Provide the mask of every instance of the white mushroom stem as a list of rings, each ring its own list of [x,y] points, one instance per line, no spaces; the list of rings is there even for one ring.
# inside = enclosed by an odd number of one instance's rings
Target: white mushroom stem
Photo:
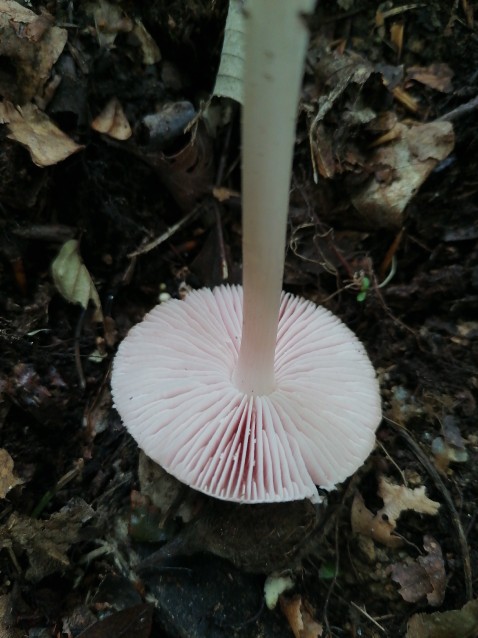
[[[242,129],[243,266],[244,311],[242,339],[239,356],[233,379],[237,388],[249,395],[268,395],[275,389],[274,362],[283,274],[291,171],[295,136],[296,115],[307,43],[307,30],[301,15],[313,9],[316,0],[252,0],[247,4],[246,47],[244,77],[244,100]]]

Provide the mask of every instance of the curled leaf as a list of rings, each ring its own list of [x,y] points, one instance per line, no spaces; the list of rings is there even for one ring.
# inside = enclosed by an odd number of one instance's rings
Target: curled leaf
[[[230,98],[242,104],[243,102],[243,79],[245,24],[243,8],[241,0],[230,0],[228,14],[225,27],[224,39],[219,69],[214,90],[214,95],[221,97],[225,97]]]
[[[0,448],[0,498],[5,498],[7,493],[14,487],[22,483],[23,481],[15,476],[14,471],[13,473],[14,464],[13,460],[7,450]]]
[[[54,282],[57,289],[62,296],[69,302],[80,304],[85,310],[88,306],[90,300],[96,308],[94,316],[95,321],[102,321],[103,317],[100,299],[98,293],[91,277],[81,258],[78,248],[79,242],[73,239],[64,243],[58,255],[53,262],[51,269]]]

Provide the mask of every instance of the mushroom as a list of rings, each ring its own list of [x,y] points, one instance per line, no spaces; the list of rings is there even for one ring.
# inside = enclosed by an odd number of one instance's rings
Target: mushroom
[[[183,300],[171,300],[155,307],[123,340],[114,361],[112,383],[114,402],[124,424],[147,455],[179,480],[197,490],[220,499],[244,503],[276,502],[305,499],[320,501],[316,485],[329,491],[360,467],[372,449],[381,415],[379,390],[372,365],[356,336],[333,314],[311,302],[281,291],[285,248],[290,176],[295,132],[295,119],[308,34],[299,12],[311,11],[315,0],[258,0],[249,3],[246,30],[245,91],[242,128],[243,156],[243,287],[225,286],[194,291]]]

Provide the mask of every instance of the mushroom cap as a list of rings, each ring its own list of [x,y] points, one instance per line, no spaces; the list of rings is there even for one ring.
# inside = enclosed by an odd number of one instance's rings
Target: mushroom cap
[[[197,490],[220,499],[246,503],[274,502],[304,499],[319,500],[316,485],[329,491],[360,467],[374,446],[376,429],[381,419],[380,394],[374,370],[360,341],[334,314],[304,299],[282,292],[275,360],[276,389],[266,396],[246,395],[234,386],[231,379],[238,357],[242,328],[242,286],[221,286],[192,292],[183,300],[171,300],[157,306],[131,330],[120,346],[114,362],[112,380],[114,403],[126,427],[146,454],[179,480]]]

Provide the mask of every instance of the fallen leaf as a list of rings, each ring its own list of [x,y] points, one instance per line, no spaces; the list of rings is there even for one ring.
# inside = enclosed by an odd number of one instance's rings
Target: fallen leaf
[[[94,316],[94,321],[102,321],[103,317],[100,299],[98,293],[91,277],[81,258],[79,251],[79,241],[72,239],[64,243],[58,255],[52,263],[51,269],[54,282],[57,289],[68,302],[80,304],[85,310],[88,306],[90,300],[96,308]]]
[[[425,493],[425,486],[421,486],[413,489],[411,489],[403,485],[396,485],[384,476],[380,476],[378,493],[384,502],[384,506],[379,512],[382,516],[386,516],[391,524],[395,526],[400,515],[403,511],[410,510],[420,513],[432,515],[436,515],[440,507],[440,503],[434,501],[428,498]]]
[[[14,487],[17,485],[22,484],[23,481],[14,475],[13,470],[14,466],[14,462],[7,450],[0,448],[0,498],[5,498],[6,494]]]
[[[415,66],[407,68],[406,80],[414,80],[435,90],[445,93],[450,93],[453,89],[452,80],[454,73],[447,63],[435,63],[425,67]]]
[[[292,598],[287,598],[281,595],[280,600],[280,606],[289,623],[295,638],[320,638],[323,633],[323,628],[321,624],[316,622],[312,617],[307,605],[303,601],[301,596],[296,596]]]
[[[36,582],[53,573],[63,570],[70,565],[67,553],[71,546],[81,540],[80,530],[84,523],[93,517],[94,513],[91,507],[79,498],[75,498],[59,511],[53,514],[46,520],[38,520],[14,512],[0,529],[0,547],[11,547],[16,554],[27,553],[29,564],[24,576],[30,581]]]
[[[443,557],[440,545],[428,534],[424,539],[424,546],[427,556],[420,556],[417,560],[410,563],[399,563],[392,566],[392,579],[401,585],[399,593],[406,602],[414,603],[426,596],[429,604],[433,606],[439,606],[443,602],[446,585],[446,576]]]
[[[430,605],[435,606],[440,606],[444,599],[446,584],[446,575],[443,556],[441,548],[438,542],[431,535],[425,535],[424,540],[424,548],[428,556],[419,557],[418,561],[426,571],[432,586],[432,591],[427,595],[427,599]]]
[[[112,635],[116,638],[149,638],[151,634],[153,613],[154,609],[153,605],[147,604],[140,604],[115,612],[91,626],[79,634],[77,638],[111,638]]]
[[[245,27],[244,12],[242,0],[229,0],[229,7],[226,21],[223,44],[221,55],[219,68],[214,89],[213,95],[232,99],[241,104],[243,103],[244,92],[243,85],[243,74],[245,47]]]
[[[478,600],[475,599],[468,602],[459,610],[452,610],[444,612],[436,612],[432,614],[416,614],[411,617],[408,623],[407,629],[406,638],[475,638],[478,633]]]
[[[76,143],[64,133],[50,120],[48,116],[31,103],[15,108],[3,102],[0,106],[0,119],[2,123],[8,123],[9,133],[8,137],[26,147],[30,153],[33,162],[38,166],[43,167],[57,164],[85,147]]]
[[[322,50],[315,70],[317,81],[321,87],[321,96],[317,103],[318,108],[316,113],[311,114],[311,123],[309,129],[309,142],[311,150],[311,157],[314,173],[314,181],[317,182],[319,173],[328,178],[333,177],[336,170],[332,151],[337,137],[350,136],[349,130],[354,124],[354,120],[370,122],[376,115],[368,107],[363,110],[355,107],[348,111],[346,121],[340,123],[339,130],[335,131],[333,140],[321,124],[327,114],[351,85],[357,85],[353,90],[359,94],[362,87],[368,79],[373,71],[373,66],[359,56],[347,53],[340,55],[335,51],[333,52]]]
[[[39,16],[31,10],[12,0],[0,0],[0,57],[5,68],[11,67],[14,71],[14,76],[10,76],[7,70],[0,84],[0,93],[6,98],[13,102],[23,104],[31,100],[42,88],[48,79],[52,68],[65,47],[68,35],[66,29],[53,26],[53,18],[44,12]],[[6,60],[10,65],[5,64]]]
[[[454,147],[454,136],[452,124],[448,122],[431,122],[431,123],[408,126],[402,123],[396,124],[394,140],[375,149],[368,163],[369,171],[377,173],[361,191],[351,198],[356,209],[368,224],[372,223],[381,228],[397,228],[403,225],[404,211],[418,190],[438,163],[447,157]],[[386,167],[392,179],[384,181],[381,176]]]
[[[385,505],[375,514],[368,510],[360,493],[356,494],[352,505],[351,522],[354,533],[359,533],[370,537],[387,546],[397,548],[403,544],[403,539],[393,535],[399,517],[402,512],[408,510],[431,515],[437,515],[440,504],[428,498],[425,493],[425,487],[421,486],[413,489],[395,484],[385,477],[380,476],[378,493]]]
[[[97,132],[105,134],[114,139],[123,141],[128,139],[132,136],[132,131],[122,107],[118,99],[114,97],[107,104],[98,116],[92,122],[91,127]]]
[[[400,585],[399,593],[406,602],[412,603],[420,600],[432,591],[432,586],[429,578],[424,568],[418,563],[414,561],[410,563],[403,562],[392,565],[392,572],[391,570],[392,579]]]

